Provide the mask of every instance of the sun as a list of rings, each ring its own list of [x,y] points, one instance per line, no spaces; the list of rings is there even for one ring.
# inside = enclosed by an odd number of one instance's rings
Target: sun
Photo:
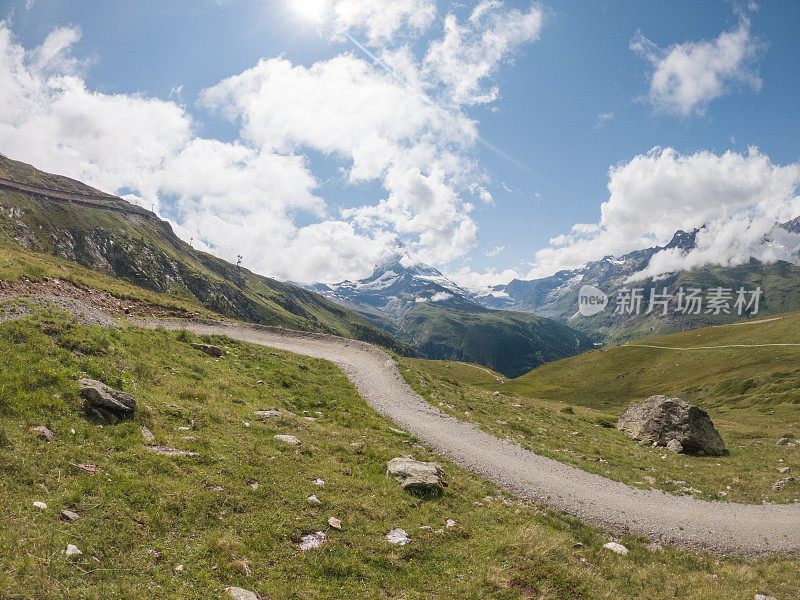
[[[321,22],[324,18],[327,7],[327,0],[289,0],[289,4],[294,12],[305,19],[317,22]]]

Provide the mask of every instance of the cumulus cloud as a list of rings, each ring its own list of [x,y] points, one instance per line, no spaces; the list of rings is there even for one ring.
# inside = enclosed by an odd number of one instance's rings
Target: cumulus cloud
[[[702,114],[711,101],[727,93],[736,84],[743,84],[759,91],[762,83],[754,64],[760,45],[751,35],[749,18],[742,16],[736,29],[724,32],[714,40],[678,43],[667,49],[661,49],[640,32],[631,41],[630,48],[646,59],[653,68],[649,89],[649,99],[656,108],[672,113],[686,116],[695,113]]]
[[[800,216],[800,163],[776,165],[755,147],[745,154],[728,151],[720,155],[705,151],[683,155],[671,148],[655,148],[646,154],[637,156],[629,162],[612,167],[609,172],[609,199],[601,207],[601,218],[598,223],[575,225],[569,234],[553,239],[550,247],[537,253],[534,268],[528,277],[548,275],[562,269],[574,268],[607,255],[618,256],[634,250],[668,242],[678,229],[689,231],[705,227],[697,236],[698,248],[686,255],[676,251],[664,252],[655,256],[647,274],[657,274],[710,263],[727,265],[744,263],[752,256],[763,260],[790,259],[797,246],[793,239],[774,230],[774,224]],[[765,237],[774,241],[765,243]]]
[[[499,97],[499,89],[493,85],[486,85],[486,81],[499,65],[524,43],[538,39],[543,19],[543,11],[534,5],[524,12],[517,9],[507,9],[499,0],[482,0],[474,9],[465,23],[460,23],[454,14],[449,14],[445,20],[443,38],[431,44],[424,59],[424,66],[428,81],[444,86],[444,96],[457,105],[491,103]]]
[[[507,269],[500,271],[493,269],[489,269],[482,273],[477,272],[472,270],[467,267],[463,267],[459,269],[446,272],[448,278],[462,288],[477,294],[482,295],[490,293],[492,287],[502,284],[505,284],[514,279],[520,278],[519,273],[513,269]]]
[[[393,40],[398,32],[405,30],[416,36],[428,29],[434,21],[437,15],[435,0],[337,0],[333,7],[337,35],[349,30],[365,32],[369,43],[375,45]]]

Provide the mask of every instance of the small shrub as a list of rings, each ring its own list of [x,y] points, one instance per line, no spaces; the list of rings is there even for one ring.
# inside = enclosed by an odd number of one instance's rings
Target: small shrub
[[[560,412],[566,414],[574,414],[574,410],[571,406],[567,406],[560,409]]]

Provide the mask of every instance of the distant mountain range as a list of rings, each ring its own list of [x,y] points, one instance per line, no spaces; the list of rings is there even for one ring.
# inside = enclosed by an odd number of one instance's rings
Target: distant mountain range
[[[577,354],[593,347],[590,338],[561,323],[526,312],[490,309],[479,304],[471,293],[459,287],[436,269],[398,254],[378,265],[370,276],[356,282],[346,281],[333,285],[317,284],[309,288],[360,314],[404,342],[409,343],[423,358],[455,360],[483,364],[511,377],[520,375],[543,363]]]

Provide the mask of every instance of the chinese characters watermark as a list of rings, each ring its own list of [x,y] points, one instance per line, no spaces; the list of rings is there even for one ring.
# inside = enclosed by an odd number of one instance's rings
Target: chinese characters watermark
[[[585,285],[579,291],[578,305],[579,313],[584,316],[592,316],[604,311],[614,297],[614,314],[621,315],[658,314],[704,315],[758,315],[762,294],[760,286],[754,289],[715,287],[705,291],[700,288],[682,287],[670,294],[668,288],[644,288],[624,287],[609,295],[595,286]]]

